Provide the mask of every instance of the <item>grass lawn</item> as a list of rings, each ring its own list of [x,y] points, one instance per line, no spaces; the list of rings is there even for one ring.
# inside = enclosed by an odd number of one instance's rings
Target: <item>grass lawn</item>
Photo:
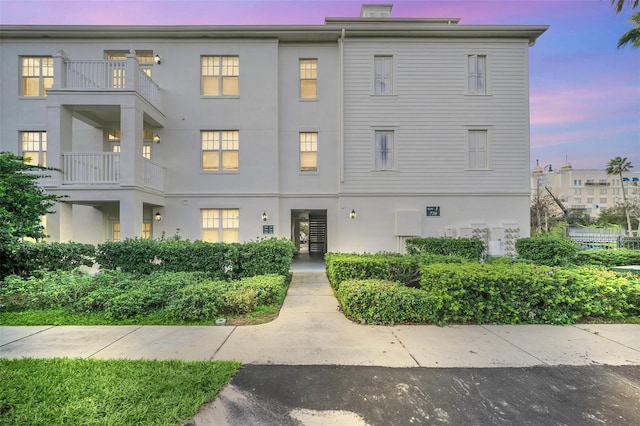
[[[214,399],[220,390],[240,368],[240,362],[224,361],[147,361],[76,359],[63,358],[49,359],[22,358],[18,359],[0,359],[0,425],[127,425],[178,425],[193,416],[203,404]]]

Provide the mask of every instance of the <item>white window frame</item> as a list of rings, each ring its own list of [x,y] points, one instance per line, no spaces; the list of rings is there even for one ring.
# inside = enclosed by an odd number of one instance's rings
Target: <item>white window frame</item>
[[[490,132],[488,128],[477,127],[467,129],[467,142],[466,146],[467,160],[467,170],[490,170]],[[481,138],[483,134],[485,138]]]
[[[376,128],[373,132],[373,171],[392,171],[397,170],[397,132],[395,129],[383,128]],[[387,154],[382,155],[383,152]]]
[[[318,100],[318,58],[299,58],[299,98],[302,100]],[[314,96],[303,96],[303,86],[302,88],[304,82],[310,82],[314,82]],[[309,66],[302,66],[307,65]]]
[[[235,242],[239,242],[240,238],[240,209],[236,208],[203,208],[201,211],[201,223],[202,239],[203,241],[218,242],[225,242],[230,243]],[[215,241],[205,236],[206,230],[215,230],[217,233],[217,241]],[[236,238],[230,239],[225,237],[225,230],[235,231],[234,233]]]
[[[240,67],[238,55],[202,55],[200,63],[201,96],[218,98],[229,97],[239,97],[240,83],[239,69]],[[217,94],[205,94],[205,77],[217,77]],[[225,79],[236,79],[237,93],[224,93],[225,89]]]
[[[20,96],[32,98],[35,97],[46,97],[47,95],[46,90],[52,87],[54,80],[54,73],[53,56],[36,56],[26,55],[20,57]],[[26,94],[25,79],[34,80],[38,79],[38,94]],[[34,62],[30,64],[25,62],[30,60]]]
[[[31,157],[31,161],[26,161],[26,158],[25,159],[25,163],[33,165],[46,166],[47,162],[46,160],[47,146],[47,131],[20,131],[20,152],[22,156]],[[28,153],[37,153],[37,159],[32,158]],[[30,134],[34,138],[27,138]]]
[[[488,72],[489,56],[484,53],[476,53],[472,54],[467,54],[466,59],[466,66],[465,64],[467,78],[466,83],[466,93],[469,95],[481,96],[490,94],[489,87],[489,79]],[[478,81],[482,81],[483,86],[482,89],[478,89]],[[479,59],[482,59],[482,66],[478,67]],[[472,60],[475,65],[472,70]]]
[[[373,57],[373,84],[372,93],[377,96],[388,96],[396,94],[395,87],[395,60],[394,55],[388,54],[375,54]]]
[[[201,156],[201,171],[206,173],[233,172],[238,172],[240,167],[239,142],[239,130],[203,130],[200,132]],[[206,152],[218,152],[218,168],[205,169],[205,164],[204,157]],[[237,152],[237,166],[234,168],[224,168],[224,156],[225,152]],[[211,134],[214,139],[205,139],[205,134]],[[229,149],[229,144],[232,144],[234,149]],[[234,135],[234,138],[228,138],[229,135]]]
[[[318,137],[319,135],[317,131],[306,131],[304,132],[299,132],[299,169],[301,173],[318,172]],[[303,169],[303,160],[302,158],[305,153],[315,153],[315,168],[307,168]]]

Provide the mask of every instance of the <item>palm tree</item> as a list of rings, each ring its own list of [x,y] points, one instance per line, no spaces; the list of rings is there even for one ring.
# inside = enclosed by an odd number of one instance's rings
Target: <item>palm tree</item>
[[[619,48],[629,43],[630,43],[633,48],[637,48],[640,47],[640,12],[637,12],[631,16],[631,21],[634,25],[634,27],[620,37],[617,47]]]
[[[622,189],[623,202],[628,228],[627,228],[629,236],[631,236],[632,232],[630,217],[626,197],[623,178],[622,174],[629,171],[634,166],[626,159],[628,158],[618,156],[610,160],[607,166],[606,171],[607,175],[616,175],[620,177],[620,181]]]
[[[633,9],[639,6],[640,0],[611,0],[611,4],[615,7],[616,11],[616,13],[620,13],[621,12],[623,8],[625,3],[628,2],[631,6],[632,10]]]

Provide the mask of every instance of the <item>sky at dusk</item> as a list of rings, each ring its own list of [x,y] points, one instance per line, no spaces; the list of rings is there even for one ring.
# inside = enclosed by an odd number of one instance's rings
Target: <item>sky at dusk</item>
[[[551,164],[557,169],[567,158],[576,169],[594,168],[603,169],[611,158],[619,155],[628,158],[634,165],[633,171],[640,171],[640,48],[616,48],[618,37],[631,28],[629,7],[617,16],[609,0],[450,0],[442,1],[344,0],[340,1],[310,0],[281,1],[273,0],[240,0],[228,1],[204,0],[0,0],[0,24],[9,25],[191,25],[323,25],[325,17],[358,17],[362,3],[378,3],[393,4],[392,17],[443,17],[460,18],[459,25],[512,24],[551,25],[530,50],[531,159],[532,167],[538,158],[541,166]]]

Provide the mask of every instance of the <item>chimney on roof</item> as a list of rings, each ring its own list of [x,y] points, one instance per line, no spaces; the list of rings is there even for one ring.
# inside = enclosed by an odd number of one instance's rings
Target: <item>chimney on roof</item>
[[[363,4],[361,8],[360,17],[363,18],[390,18],[391,14],[392,4]]]

